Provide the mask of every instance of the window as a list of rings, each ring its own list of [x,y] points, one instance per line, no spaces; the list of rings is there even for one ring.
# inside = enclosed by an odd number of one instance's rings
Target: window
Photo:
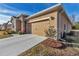
[[[64,24],[64,30],[66,30],[66,24]]]

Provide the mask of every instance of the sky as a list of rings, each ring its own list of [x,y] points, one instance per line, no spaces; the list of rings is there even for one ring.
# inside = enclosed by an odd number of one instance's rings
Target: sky
[[[24,14],[31,15],[35,13],[50,7],[56,4],[57,3],[0,3],[0,24],[1,24],[5,23],[11,19],[11,16],[16,16],[22,13]],[[63,5],[65,10],[69,17],[70,17],[74,14],[76,17],[75,16],[75,21],[79,21],[79,4],[75,3],[69,3],[71,4],[66,3],[64,4]]]

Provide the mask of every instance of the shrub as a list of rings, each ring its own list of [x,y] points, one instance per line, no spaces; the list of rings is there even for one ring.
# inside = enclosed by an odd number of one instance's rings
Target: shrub
[[[3,35],[7,35],[8,33],[5,31],[4,30]]]
[[[21,35],[24,34],[26,34],[20,31],[17,33]]]
[[[18,32],[13,31],[10,33],[15,34]]]
[[[76,27],[74,26],[72,26],[72,29],[76,29]]]
[[[6,32],[9,34],[15,34],[18,33],[10,29],[6,29]]]
[[[6,29],[6,32],[9,34],[13,33],[12,32],[12,30],[10,29]]]
[[[55,27],[50,26],[48,29],[48,30],[45,31],[47,37],[55,37],[56,32],[54,28]]]

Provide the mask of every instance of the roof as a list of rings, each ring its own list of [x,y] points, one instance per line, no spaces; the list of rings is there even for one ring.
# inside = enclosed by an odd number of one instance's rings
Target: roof
[[[29,15],[24,14],[20,14],[16,16],[12,16],[11,19],[11,23],[13,19],[13,18],[17,19],[22,16],[24,17],[28,17]]]
[[[20,15],[14,16],[11,17],[18,18],[22,16],[26,17],[30,15],[22,14],[18,14]]]
[[[29,19],[40,15],[46,13],[48,13],[57,9],[60,9],[61,5],[62,4],[57,4],[53,6],[43,10],[32,15],[26,18],[27,19]],[[60,7],[59,8],[59,6],[60,6]]]
[[[19,17],[23,16],[28,17],[29,15],[24,14],[20,14],[15,17]]]
[[[71,24],[73,25],[73,23],[70,19],[70,18],[65,11],[64,9],[64,12],[63,12],[66,17]]]
[[[70,19],[66,13],[63,6],[61,5],[63,4],[57,4],[53,6],[41,11],[36,13],[32,15],[27,17],[26,20],[29,19],[36,17],[41,15],[46,14],[50,12],[63,9],[66,16],[71,24],[72,24],[71,20]]]

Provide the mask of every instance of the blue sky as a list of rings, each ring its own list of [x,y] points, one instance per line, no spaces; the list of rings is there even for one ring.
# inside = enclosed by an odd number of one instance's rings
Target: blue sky
[[[9,20],[10,20],[11,15],[12,16],[15,16],[22,13],[25,14],[31,15],[42,10],[52,6],[56,4],[54,3],[12,3],[2,4],[1,2],[0,7],[0,24],[7,22]],[[75,3],[77,4],[72,3],[74,4],[69,3],[71,4],[66,3],[68,4],[63,4],[64,7],[66,12],[67,12],[67,13],[70,18],[72,14],[75,14],[76,16],[76,21],[79,21],[78,18],[79,20],[79,4]]]

